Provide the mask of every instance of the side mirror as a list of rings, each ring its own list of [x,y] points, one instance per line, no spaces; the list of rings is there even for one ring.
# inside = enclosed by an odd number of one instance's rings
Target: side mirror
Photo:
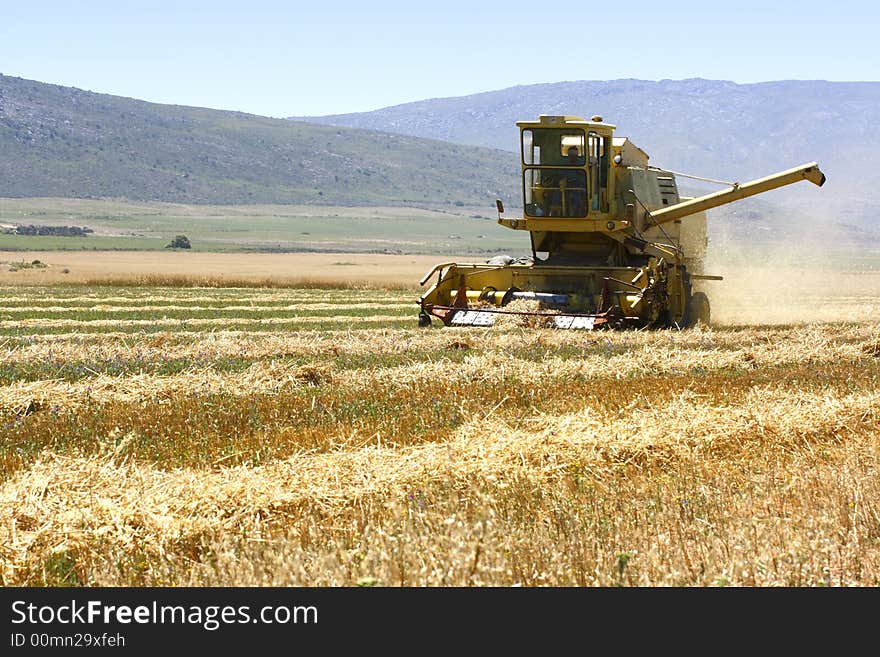
[[[501,199],[496,199],[496,202],[495,202],[497,210],[499,214],[503,214],[504,212],[504,207],[502,202]]]

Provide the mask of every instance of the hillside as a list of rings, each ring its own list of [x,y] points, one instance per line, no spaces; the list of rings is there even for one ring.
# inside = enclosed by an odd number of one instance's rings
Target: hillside
[[[817,160],[829,179],[821,194],[806,195],[813,212],[844,218],[871,225],[880,208],[880,171],[873,163],[880,146],[880,82],[784,81],[750,84],[700,79],[650,81],[626,79],[606,81],[580,81],[520,86],[468,96],[425,100],[364,113],[297,118],[316,123],[390,131],[454,142],[517,151],[516,121],[547,114],[600,115],[618,127],[617,134],[629,137],[650,155],[652,164],[678,171],[729,181],[748,180],[806,162]],[[802,189],[779,190],[766,197],[802,205]]]
[[[508,152],[469,147],[397,134],[322,126],[227,111],[158,104],[0,75],[0,197],[118,198],[139,201],[235,204],[280,203],[375,205],[471,204],[491,208],[496,197],[507,199],[515,188],[516,158]]]
[[[464,97],[426,100],[367,113],[283,120],[221,110],[157,104],[0,75],[0,198],[56,197],[134,202],[261,207],[270,214],[246,225],[228,222],[231,211],[170,210],[174,220],[157,219],[155,208],[123,213],[132,220],[97,209],[72,214],[50,199],[43,208],[20,208],[25,223],[70,223],[75,218],[101,234],[79,240],[93,248],[102,240],[108,248],[151,248],[150,235],[163,244],[176,232],[197,233],[199,249],[324,250],[337,243],[347,224],[337,220],[340,206],[422,208],[474,218],[494,215],[494,198],[502,198],[511,212],[519,206],[516,121],[543,113],[601,114],[650,154],[652,164],[718,179],[747,180],[816,159],[829,178],[823,189],[796,185],[711,211],[710,242],[723,251],[760,246],[765,254],[779,247],[802,263],[836,252],[876,260],[879,173],[869,157],[879,146],[880,83],[780,82],[746,85],[707,80],[574,82],[523,86]],[[382,228],[369,211],[354,231],[362,239],[383,242],[362,247],[368,250],[439,252],[496,249],[510,237],[498,226],[451,226],[446,217],[396,218]],[[306,224],[291,222],[278,205],[321,207]],[[12,249],[58,248],[47,238],[7,238]],[[718,188],[682,178],[682,192],[693,195]],[[4,202],[8,221],[18,221],[11,201]],[[63,248],[81,248],[70,237],[63,239]]]

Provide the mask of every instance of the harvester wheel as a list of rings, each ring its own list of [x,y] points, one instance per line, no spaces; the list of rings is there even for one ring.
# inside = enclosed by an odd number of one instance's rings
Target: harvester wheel
[[[696,292],[691,297],[688,303],[686,314],[685,327],[695,327],[697,323],[701,323],[707,326],[709,325],[711,314],[709,300],[706,294],[702,292]]]
[[[418,316],[418,327],[427,327],[431,326],[431,319],[428,314],[421,312]]]

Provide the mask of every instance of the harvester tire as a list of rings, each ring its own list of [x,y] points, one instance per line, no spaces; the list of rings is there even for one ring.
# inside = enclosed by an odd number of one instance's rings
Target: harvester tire
[[[429,315],[425,313],[419,313],[418,318],[418,327],[427,327],[431,326],[431,319]]]
[[[699,323],[708,326],[710,322],[711,312],[709,300],[706,294],[702,292],[695,292],[690,298],[686,312],[685,326],[689,328],[695,326]]]

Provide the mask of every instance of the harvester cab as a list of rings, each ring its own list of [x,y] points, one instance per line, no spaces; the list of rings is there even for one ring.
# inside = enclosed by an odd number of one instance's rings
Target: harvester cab
[[[531,256],[518,259],[504,257],[483,263],[442,263],[434,267],[421,281],[422,286],[437,278],[420,298],[419,325],[428,326],[434,316],[448,326],[491,326],[502,314],[531,318],[530,325],[562,328],[687,327],[710,321],[709,297],[702,291],[694,291],[695,280],[722,280],[702,271],[707,242],[706,210],[805,179],[821,187],[826,178],[814,162],[692,199],[679,195],[675,173],[648,165],[649,156],[627,138],[614,137],[615,126],[594,115],[589,121],[579,117],[541,115],[537,121],[520,121],[523,217],[505,217],[500,200],[497,204],[499,225],[530,233]]]

